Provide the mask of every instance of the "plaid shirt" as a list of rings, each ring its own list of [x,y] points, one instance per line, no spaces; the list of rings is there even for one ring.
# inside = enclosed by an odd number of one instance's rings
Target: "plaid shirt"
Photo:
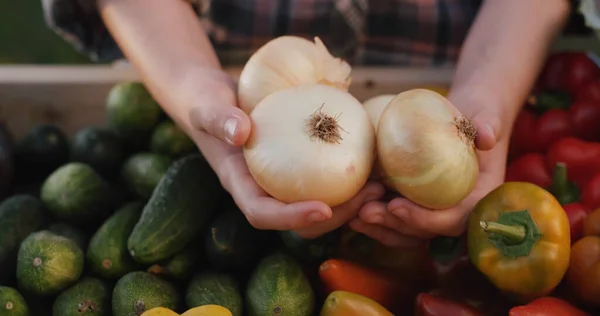
[[[351,63],[365,65],[444,66],[452,64],[456,61],[462,44],[482,0],[239,0],[187,0],[198,14],[223,65],[241,65],[262,45],[274,37],[291,34],[309,38],[319,36],[333,55],[344,58]],[[122,54],[104,26],[92,1],[88,0],[42,0],[47,22],[56,32],[94,60],[104,62],[122,58]]]

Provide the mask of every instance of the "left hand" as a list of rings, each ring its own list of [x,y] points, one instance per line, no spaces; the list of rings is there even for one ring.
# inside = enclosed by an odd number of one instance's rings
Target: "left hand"
[[[496,112],[495,108],[475,104],[472,108],[460,108],[463,113],[470,116],[477,128],[476,145],[480,171],[477,183],[470,195],[457,205],[445,210],[431,210],[418,205],[402,197],[395,197],[387,205],[380,201],[372,201],[364,205],[359,212],[359,217],[353,220],[349,224],[351,228],[368,236],[388,246],[407,247],[417,244],[426,239],[430,239],[438,235],[451,236],[458,236],[465,231],[467,217],[478,201],[504,181],[504,176],[507,151],[507,141],[500,141],[501,118]]]

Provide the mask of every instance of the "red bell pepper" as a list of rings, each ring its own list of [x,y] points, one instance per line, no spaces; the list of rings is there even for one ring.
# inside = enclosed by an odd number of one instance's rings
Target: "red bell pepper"
[[[591,81],[600,77],[600,69],[593,60],[589,57],[588,53],[584,52],[565,51],[551,54],[546,61],[541,73],[539,80],[542,89],[547,90],[556,90],[566,92],[573,95],[579,87]]]
[[[574,101],[591,101],[600,102],[600,78],[591,81],[584,84],[577,89],[574,96]]]
[[[552,143],[558,139],[574,135],[574,131],[569,113],[561,109],[551,109],[546,111],[541,114],[538,114],[528,107],[524,107],[516,118],[511,136],[510,145],[510,154],[517,157],[526,153],[533,152],[543,153]]]
[[[472,316],[483,316],[483,313],[471,306],[465,303],[447,298],[438,295],[427,293],[421,293],[416,297],[415,306],[415,316],[447,316],[451,315]]]
[[[570,227],[571,245],[577,241],[583,237],[583,223],[589,212],[587,207],[579,203],[570,203],[563,206],[564,210],[567,215],[569,220]]]
[[[459,237],[436,237],[430,242],[429,249],[433,264],[435,277],[433,290],[428,293],[439,295],[446,298],[469,305],[476,308],[487,316],[502,315],[504,316],[510,307],[509,302],[499,295],[498,290],[474,267],[469,258],[465,236]]]
[[[583,237],[583,222],[587,215],[588,214],[587,207],[580,203],[580,191],[575,184],[568,179],[567,168],[565,164],[561,162],[556,164],[553,174],[553,179],[552,184],[548,189],[557,199],[561,204],[569,220],[570,228],[571,244]]]
[[[535,184],[542,187],[549,187],[552,183],[552,179],[551,174],[546,165],[546,159],[541,153],[528,153],[511,162],[506,169],[505,182],[511,182],[515,181],[520,182],[527,182]]]
[[[549,147],[546,155],[547,159],[547,164],[550,168],[561,162],[566,164],[569,177],[579,188],[585,188],[587,184],[596,174],[600,173],[600,143],[590,142],[572,137],[566,137],[555,142]]]
[[[518,306],[512,308],[509,313],[509,316],[592,316],[584,311],[579,309],[567,302],[558,298],[547,296],[549,297],[543,297],[535,300],[526,305]]]
[[[596,174],[594,177],[593,176],[584,188],[583,187],[581,199],[583,204],[587,207],[590,212],[596,209],[600,208],[600,174]]]

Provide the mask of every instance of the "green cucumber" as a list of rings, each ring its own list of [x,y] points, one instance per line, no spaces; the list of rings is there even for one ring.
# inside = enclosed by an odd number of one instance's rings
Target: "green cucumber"
[[[146,88],[141,82],[123,82],[114,86],[110,91],[106,99],[107,124],[126,144],[128,148],[134,151],[141,150],[148,144],[149,138],[154,128],[164,116],[161,108]]]
[[[140,267],[130,256],[127,247],[127,240],[141,213],[143,206],[142,202],[130,202],[123,206],[104,222],[91,238],[86,256],[90,268],[93,273],[107,279],[119,278],[135,269]]]
[[[221,199],[223,190],[217,177],[206,161],[199,155],[191,155],[180,159],[173,163],[155,189],[150,199],[145,206],[140,218],[128,240],[128,248],[131,255],[136,261],[146,264],[157,263],[174,255],[188,245],[196,236],[199,231],[215,211]]]
[[[15,195],[4,200],[0,205],[0,282],[6,281],[7,279],[14,278],[14,270],[16,266],[18,249],[22,241],[31,233],[39,229],[44,225],[45,217],[43,206],[41,202],[36,198],[30,195],[21,194],[23,195]]]
[[[110,315],[111,309],[111,290],[106,283],[98,279],[89,277],[84,277],[75,284],[58,295],[53,305],[53,316],[78,316],[82,315],[89,316],[106,316]]]
[[[265,258],[258,264],[248,283],[246,293],[247,310],[250,316],[284,315],[295,316],[312,316],[315,303],[315,296],[308,279],[305,275],[300,265],[292,258],[284,254],[276,253]]]
[[[12,184],[15,171],[15,144],[12,135],[8,130],[4,123],[5,122],[0,121],[0,199],[5,198],[9,193],[12,188]]]
[[[41,124],[30,129],[24,137],[18,142],[16,153],[17,177],[19,182],[28,182],[31,180],[38,180],[46,177],[57,168],[68,161],[70,150],[68,140],[64,132],[56,126],[49,124]]]
[[[94,222],[105,218],[113,208],[114,200],[114,196],[111,188],[107,182],[93,169],[89,166],[85,164],[77,162],[71,162],[59,168],[50,175],[43,184],[41,191],[41,198],[48,210],[59,219],[75,224]]]
[[[156,307],[162,307],[177,311],[181,304],[181,299],[175,287],[169,282],[147,272],[135,271],[127,274],[119,279],[113,291],[112,302],[112,310],[114,316],[140,316],[146,311]]]
[[[125,157],[123,146],[120,139],[111,131],[104,128],[96,127],[85,127],[77,132],[73,139],[71,153],[71,161],[86,163],[99,173],[103,175],[109,175],[116,171],[118,171]]]
[[[339,248],[341,240],[340,230],[338,229],[325,234],[319,237],[312,239],[304,239],[293,231],[280,231],[278,232],[288,253],[296,259],[304,263],[320,263],[334,256],[334,255]]]
[[[203,305],[214,304],[226,307],[231,311],[233,316],[241,316],[243,309],[243,299],[236,281],[231,275],[225,274],[207,272],[194,276],[187,288],[186,295],[186,304],[189,309]]]
[[[205,247],[208,260],[215,267],[222,271],[230,272],[236,274],[240,273],[243,274],[249,272],[256,264],[264,252],[265,248],[265,244],[270,244],[266,237],[268,231],[258,230],[251,226],[241,211],[236,206],[230,206],[220,213],[216,217],[206,230],[205,241]]]
[[[82,274],[84,263],[83,252],[75,242],[65,237],[57,235],[48,231],[40,231],[31,234],[22,242],[18,253],[17,270],[17,280],[20,288],[32,294],[40,296],[46,296],[53,295],[57,293],[76,282]]]
[[[11,287],[4,286],[0,286],[0,316],[26,316],[31,315],[27,304],[23,296],[15,289]]]
[[[194,243],[193,243],[167,260],[164,264],[155,264],[148,268],[148,272],[156,275],[169,277],[181,281],[189,277],[199,260],[199,251]]]
[[[124,182],[130,191],[140,198],[147,199],[151,196],[155,188],[162,178],[172,163],[172,159],[164,155],[146,152],[141,152],[130,157],[123,163],[121,174]]]
[[[197,151],[197,147],[190,137],[172,121],[169,120],[161,122],[153,131],[150,141],[150,150],[153,152],[175,158],[179,158]]]

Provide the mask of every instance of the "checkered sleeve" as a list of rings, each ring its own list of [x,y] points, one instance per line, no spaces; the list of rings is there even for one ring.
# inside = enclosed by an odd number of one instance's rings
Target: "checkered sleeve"
[[[95,62],[111,62],[123,58],[123,54],[102,21],[96,6],[96,0],[42,0],[42,4],[45,21],[50,28],[66,41],[70,43],[80,52],[87,55]],[[183,0],[191,3],[195,10],[199,12],[208,5],[209,1],[205,0]]]

